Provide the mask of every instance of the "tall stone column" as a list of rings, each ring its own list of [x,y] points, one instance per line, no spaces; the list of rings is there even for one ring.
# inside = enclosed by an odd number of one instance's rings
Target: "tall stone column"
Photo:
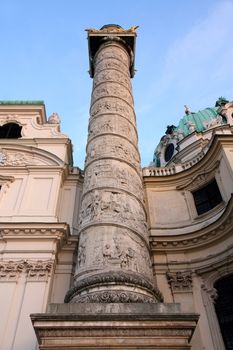
[[[131,302],[152,302],[162,301],[161,294],[154,285],[149,250],[149,240],[140,162],[134,105],[132,92],[131,81],[134,71],[134,50],[136,34],[134,28],[127,30],[115,25],[109,25],[97,30],[88,30],[90,65],[90,73],[93,78],[93,85],[88,132],[82,201],[79,224],[79,243],[74,285],[66,297],[66,302],[76,303],[89,302],[104,302],[108,303]]]

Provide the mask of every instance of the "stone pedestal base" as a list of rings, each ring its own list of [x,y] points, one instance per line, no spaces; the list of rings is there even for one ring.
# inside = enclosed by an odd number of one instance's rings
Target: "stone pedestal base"
[[[42,314],[32,314],[31,318],[38,340],[40,350],[76,350],[80,349],[85,350],[153,350],[184,350],[191,349],[190,342],[193,333],[198,319],[198,315],[181,313],[179,308],[179,304],[138,304],[51,304],[48,313]]]

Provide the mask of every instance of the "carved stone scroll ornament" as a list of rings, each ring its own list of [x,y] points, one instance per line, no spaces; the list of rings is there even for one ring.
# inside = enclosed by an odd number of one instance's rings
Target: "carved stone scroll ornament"
[[[155,303],[155,299],[150,296],[146,295],[140,295],[137,293],[123,291],[125,292],[120,291],[102,291],[98,292],[90,293],[87,295],[83,295],[73,297],[71,303],[131,303],[135,302],[140,303]]]
[[[173,292],[182,291],[191,291],[192,289],[192,272],[178,271],[176,272],[167,272],[166,276],[171,289],[172,289]]]

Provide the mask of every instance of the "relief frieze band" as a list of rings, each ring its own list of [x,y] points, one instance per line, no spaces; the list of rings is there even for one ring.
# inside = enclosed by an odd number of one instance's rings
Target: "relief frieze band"
[[[92,94],[91,105],[95,102],[94,101],[100,98],[107,97],[119,97],[123,100],[125,100],[128,104],[133,105],[134,101],[131,92],[125,86],[118,82],[104,82],[106,83],[101,83],[93,90]]]
[[[130,167],[126,164],[123,164],[114,160],[99,160],[101,161],[91,163],[90,165],[86,167],[84,181],[84,186],[83,195],[91,190],[104,187],[108,188],[112,188],[121,189],[137,197],[139,201],[144,204],[145,200],[144,197],[144,193],[143,189],[140,175],[134,169]]]
[[[126,102],[125,101],[118,98],[112,97],[106,98],[108,97],[104,97],[100,99],[99,99],[95,102],[93,104],[90,111],[91,118],[94,118],[102,114],[115,113],[119,114],[123,116],[134,124],[135,122],[135,115],[133,107],[131,106]]]
[[[117,59],[125,65],[129,67],[130,62],[128,54],[124,49],[124,48],[118,45],[114,45],[114,43],[111,43],[111,45],[107,44],[103,45],[98,51],[95,57],[95,66],[103,59]]]
[[[121,224],[125,223],[129,226],[145,235],[146,235],[147,231],[147,227],[146,216],[142,206],[140,204],[135,198],[124,193],[108,190],[95,190],[88,193],[82,200],[81,213],[80,211],[79,224],[82,226],[89,223],[97,223],[102,221],[107,222],[118,222]]]
[[[90,272],[98,267],[100,270],[117,269],[123,271],[131,271],[135,273],[139,273],[152,281],[151,266],[151,262],[148,253],[148,245],[143,237],[135,235],[135,233],[125,228],[114,226],[110,232],[109,227],[103,225],[98,227],[99,231],[100,232],[96,233],[97,227],[91,227],[85,230],[80,233],[80,239],[78,249],[78,262],[76,274],[76,278],[83,276],[83,270]]]
[[[125,74],[119,71],[113,70],[103,70],[96,74],[95,77],[93,84],[93,87],[96,88],[100,83],[107,82],[119,82],[129,90],[131,91],[132,88],[131,83],[129,77],[125,76]]]
[[[130,58],[128,53],[123,47],[123,42],[117,43],[111,40],[104,44],[100,45],[101,49],[95,54],[93,71],[94,75],[92,98],[90,112],[88,141],[86,150],[85,173],[79,218],[79,241],[76,267],[74,281],[74,287],[68,292],[65,301],[73,303],[90,302],[104,303],[123,302],[155,302],[163,300],[161,294],[153,285],[152,265],[149,252],[148,231],[140,164],[140,157],[137,145],[137,135],[130,76]]]
[[[88,143],[93,138],[100,135],[105,134],[115,134],[127,139],[130,142],[134,145],[136,145],[138,141],[137,133],[135,127],[130,121],[119,115],[117,115],[106,114],[98,117],[99,118],[92,119],[89,125],[88,136]]]
[[[138,169],[140,160],[139,155],[137,148],[125,139],[123,139],[117,136],[110,135],[106,135],[94,140],[88,144],[87,148],[87,152],[86,165],[93,160],[104,158],[115,158],[126,162]]]
[[[126,65],[122,65],[122,64],[118,59],[114,58],[109,58],[111,59],[104,59],[100,61],[96,64],[95,70],[95,74],[97,74],[102,71],[107,70],[115,70],[119,72],[123,72],[126,76],[128,75],[129,77],[129,67]]]

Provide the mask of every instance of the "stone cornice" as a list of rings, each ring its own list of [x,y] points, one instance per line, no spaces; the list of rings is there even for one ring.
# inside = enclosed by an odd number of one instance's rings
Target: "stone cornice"
[[[47,122],[45,107],[45,105],[41,103],[43,101],[37,101],[40,103],[36,104],[32,103],[24,104],[20,103],[23,101],[17,101],[13,104],[9,101],[5,101],[5,103],[0,105],[0,114],[11,113],[17,113],[17,115],[22,116],[28,115],[28,113],[32,113],[38,115],[38,120],[39,124],[43,124]]]
[[[29,254],[45,253],[43,254],[51,253],[56,255],[60,251],[67,251],[74,252],[77,247],[78,237],[75,235],[70,235],[69,225],[64,223],[4,223],[0,223],[0,242],[9,243],[0,253],[9,254],[16,254],[15,246],[20,243],[20,251],[18,247],[17,253],[23,255],[31,253]],[[43,249],[38,247],[36,242],[48,242],[48,246],[43,245]],[[30,242],[31,243],[30,247],[24,248],[24,243]],[[11,243],[12,241],[13,245]]]
[[[62,242],[67,242],[71,238],[70,234],[69,225],[65,223],[26,223],[22,222],[18,223],[12,223],[6,222],[8,223],[0,223],[0,239],[8,240],[29,239],[55,239]]]
[[[179,235],[150,236],[150,246],[152,251],[168,251],[191,250],[196,249],[200,247],[208,247],[208,245],[226,238],[227,234],[228,236],[232,230],[233,226],[233,196],[227,206],[224,212],[220,218],[213,223],[200,230],[190,233]]]

